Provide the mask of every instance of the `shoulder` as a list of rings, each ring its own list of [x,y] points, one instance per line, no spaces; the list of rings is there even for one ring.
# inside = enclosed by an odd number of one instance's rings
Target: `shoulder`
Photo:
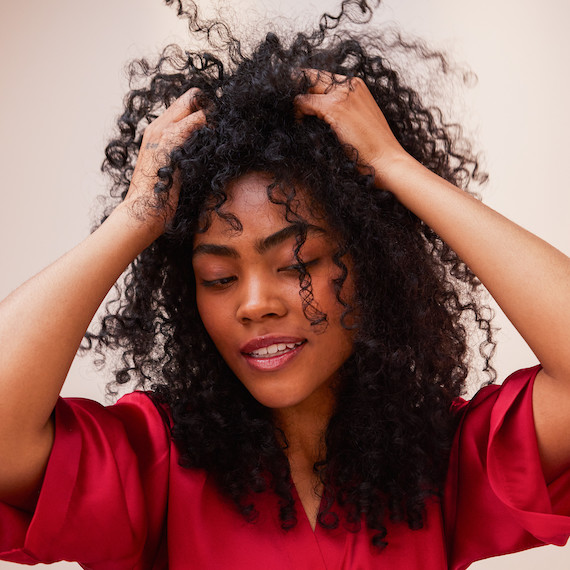
[[[167,406],[160,404],[152,392],[135,391],[122,397],[114,404],[105,406],[95,401],[81,398],[65,398],[58,401],[55,412],[56,422],[56,442],[65,443],[66,447],[74,442],[73,446],[80,445],[84,448],[97,449],[109,448],[115,454],[131,449],[139,457],[163,457],[169,453],[171,420]]]
[[[487,410],[489,413],[496,404],[500,404],[500,408],[496,413],[504,412],[513,405],[516,400],[524,395],[532,396],[532,391],[535,379],[541,368],[540,365],[518,370],[507,377],[502,384],[493,384],[485,386],[478,391],[471,399],[457,398],[453,403],[451,407],[452,413],[462,420],[466,414],[484,414]]]
[[[107,408],[110,412],[118,417],[125,418],[130,417],[152,423],[160,423],[166,428],[172,427],[172,419],[168,405],[162,402],[154,392],[146,391],[134,391],[123,396],[114,404]]]

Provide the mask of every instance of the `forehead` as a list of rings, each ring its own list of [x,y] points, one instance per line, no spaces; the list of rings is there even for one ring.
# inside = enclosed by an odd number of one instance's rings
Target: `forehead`
[[[265,215],[271,215],[279,213],[278,210],[284,209],[272,203],[268,199],[268,188],[274,183],[274,179],[267,173],[255,172],[251,172],[231,182],[226,188],[227,200],[222,209],[238,215],[238,212],[242,214],[257,213]]]
[[[259,172],[251,172],[231,182],[226,188],[227,201],[220,208],[221,214],[230,214],[237,217],[242,226],[243,232],[236,232],[228,221],[214,213],[210,213],[210,225],[205,232],[196,234],[194,238],[194,244],[205,241],[214,236],[225,237],[236,237],[243,234],[267,235],[290,224],[295,219],[290,217],[288,222],[285,216],[286,209],[283,203],[275,204],[268,199],[268,188],[274,183],[274,179],[270,174]],[[289,206],[304,222],[315,223],[322,227],[327,225],[322,218],[314,216],[306,202],[306,195],[302,188],[295,188],[294,198],[289,201]],[[285,193],[291,192],[290,188],[284,190],[276,186],[272,191],[273,198],[279,202],[285,202]]]

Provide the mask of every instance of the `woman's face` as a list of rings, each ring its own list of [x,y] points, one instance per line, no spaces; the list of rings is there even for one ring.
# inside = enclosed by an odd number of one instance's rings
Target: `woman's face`
[[[311,275],[315,306],[327,315],[328,326],[324,329],[312,327],[303,312],[299,290],[299,277],[293,252],[296,236],[283,214],[283,207],[267,201],[267,187],[271,180],[266,174],[250,173],[231,184],[227,190],[228,200],[222,210],[237,216],[243,227],[243,232],[232,231],[228,224],[214,214],[209,231],[195,236],[192,262],[196,279],[197,305],[205,327],[225,361],[256,400],[271,409],[283,409],[306,405],[317,405],[322,397],[330,401],[332,384],[340,367],[352,352],[352,333],[341,326],[339,319],[343,309],[336,299],[332,281],[341,272],[332,260],[335,244],[325,223],[310,217],[306,211],[299,212],[313,225],[299,254]],[[345,290],[351,291],[350,276],[345,283]]]

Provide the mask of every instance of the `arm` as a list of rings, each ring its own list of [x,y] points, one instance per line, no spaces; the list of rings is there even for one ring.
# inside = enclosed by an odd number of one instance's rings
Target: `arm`
[[[357,79],[351,82],[351,90],[344,84],[324,92],[329,84],[322,73],[311,93],[297,97],[297,107],[302,113],[315,115],[328,122],[341,140],[357,149],[362,160],[374,168],[377,185],[392,192],[403,204],[432,227],[469,266],[486,287],[536,355],[543,366],[536,383],[533,400],[536,430],[546,479],[551,479],[570,464],[570,400],[570,260],[564,254],[428,170],[406,153],[393,136],[380,110],[363,82]]]
[[[35,493],[41,482],[51,449],[54,435],[52,412],[70,366],[88,325],[106,294],[131,261],[164,231],[165,224],[174,213],[177,202],[177,189],[171,190],[164,217],[145,207],[151,197],[156,180],[155,175],[165,155],[188,136],[191,131],[205,122],[204,112],[191,108],[195,91],[191,90],[178,99],[164,114],[147,127],[127,198],[96,231],[75,248],[20,287],[0,303],[0,476],[0,499],[27,508],[33,507]]]

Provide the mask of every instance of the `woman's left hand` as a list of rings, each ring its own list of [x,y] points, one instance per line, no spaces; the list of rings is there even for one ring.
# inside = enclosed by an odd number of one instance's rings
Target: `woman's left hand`
[[[299,114],[316,116],[330,125],[341,143],[349,145],[357,151],[359,164],[371,165],[374,169],[376,185],[387,189],[388,171],[397,160],[410,158],[394,136],[384,116],[363,80],[359,78],[349,79],[323,71],[309,69],[302,71],[314,85],[310,88],[308,93],[299,95],[295,99],[295,105]],[[342,83],[333,82],[334,78]]]
[[[455,251],[479,278],[540,360],[543,368],[538,374],[533,391],[533,415],[543,470],[548,482],[557,478],[570,462],[570,441],[567,435],[570,429],[570,260],[565,255],[422,166],[404,151],[393,135],[383,115],[363,81],[356,78],[339,85],[332,81],[333,75],[309,69],[304,72],[314,84],[309,93],[296,97],[296,105],[299,112],[306,115],[315,115],[329,124],[341,142],[353,146],[358,152],[359,162],[374,167],[376,185],[393,193],[401,203],[423,220]]]

